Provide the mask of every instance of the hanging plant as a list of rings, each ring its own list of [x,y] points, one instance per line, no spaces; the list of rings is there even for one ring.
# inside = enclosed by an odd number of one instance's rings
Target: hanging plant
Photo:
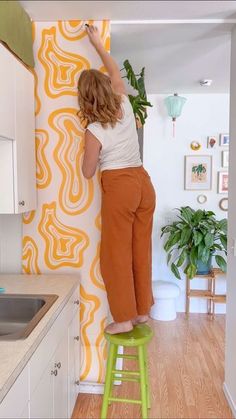
[[[127,58],[123,63],[124,67],[120,70],[127,73],[121,78],[126,78],[129,84],[133,89],[137,91],[136,95],[129,94],[128,96],[133,109],[134,114],[136,119],[138,128],[144,125],[147,115],[146,107],[152,107],[152,105],[147,99],[146,91],[145,86],[145,67],[142,68],[140,73],[135,74],[133,69]]]

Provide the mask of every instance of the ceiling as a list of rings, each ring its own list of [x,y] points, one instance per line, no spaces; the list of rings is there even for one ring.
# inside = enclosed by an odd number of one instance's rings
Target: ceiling
[[[224,93],[229,92],[230,72],[230,32],[233,24],[181,24],[162,25],[159,24],[155,25],[112,25],[111,52],[118,62],[121,69],[124,60],[128,58],[137,73],[144,65],[146,70],[146,88],[148,93],[169,93],[173,92],[184,93]],[[203,87],[198,83],[202,79],[213,79],[212,87]]]
[[[25,0],[20,2],[32,19],[38,21],[72,20],[76,19],[91,20],[111,19],[111,51],[121,67],[123,60],[128,58],[137,72],[142,66],[146,66],[146,85],[148,93],[168,93],[176,91],[180,93],[224,93],[229,91],[230,45],[230,36],[233,24],[236,24],[236,1],[97,1],[36,1]],[[199,85],[199,80],[203,78],[213,79],[212,87],[204,88]],[[145,23],[145,19],[151,22]]]
[[[236,18],[236,1],[143,1],[88,1],[72,1],[68,0],[64,1],[45,0],[41,1],[33,0],[20,1],[33,20],[42,21],[76,19],[94,19],[98,20],[105,19],[117,20],[164,19],[228,19]]]

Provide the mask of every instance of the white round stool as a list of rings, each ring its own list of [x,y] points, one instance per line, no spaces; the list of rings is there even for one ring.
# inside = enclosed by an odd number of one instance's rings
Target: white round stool
[[[150,317],[156,320],[168,321],[176,319],[175,298],[179,296],[180,292],[180,288],[175,284],[171,282],[163,281],[154,281],[152,286],[153,290],[154,300],[154,304],[151,309],[150,313]]]

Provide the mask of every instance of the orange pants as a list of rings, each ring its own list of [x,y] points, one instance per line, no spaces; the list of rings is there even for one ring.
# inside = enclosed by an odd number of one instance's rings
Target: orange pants
[[[153,218],[153,214],[155,207],[155,192],[149,176],[145,169],[142,167],[108,170],[102,171],[102,230],[100,259],[102,276],[105,284],[110,308],[114,321],[121,322],[133,319],[138,315],[148,314],[153,303],[152,288],[152,264],[151,241]]]

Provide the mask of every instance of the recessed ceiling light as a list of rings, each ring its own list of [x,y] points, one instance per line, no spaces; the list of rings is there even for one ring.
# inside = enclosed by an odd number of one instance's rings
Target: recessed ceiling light
[[[199,81],[200,85],[204,87],[204,86],[208,87],[211,86],[212,82],[212,80],[210,79],[204,79]]]

